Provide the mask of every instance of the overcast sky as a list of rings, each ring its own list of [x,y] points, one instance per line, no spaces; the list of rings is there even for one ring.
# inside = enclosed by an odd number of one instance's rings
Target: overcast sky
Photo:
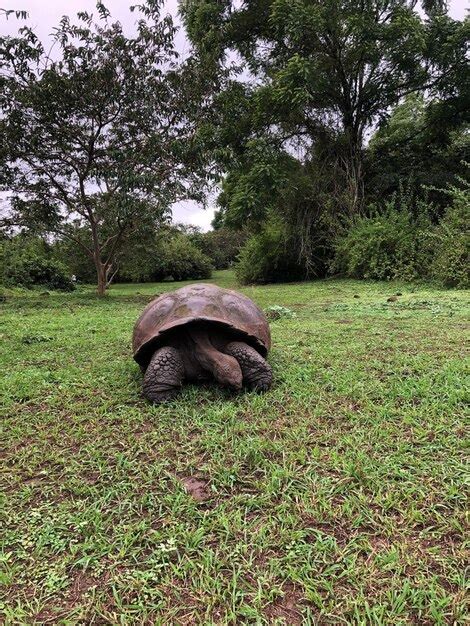
[[[29,15],[27,22],[31,25],[43,42],[48,40],[53,27],[57,25],[62,15],[66,14],[72,16],[82,9],[92,13],[96,6],[96,0],[0,0],[1,7],[5,9],[26,10]],[[204,210],[193,202],[177,203],[173,210],[173,221],[189,223],[199,226],[204,230],[208,230],[214,213],[214,206]],[[113,18],[130,27],[135,23],[136,15],[129,12],[128,8],[129,4],[137,4],[139,0],[104,0],[104,4],[111,12]],[[449,0],[449,11],[451,16],[457,19],[463,19],[469,6],[467,0]],[[0,26],[2,33],[7,34],[16,33],[18,26],[17,20],[10,17],[9,21],[1,17]],[[189,46],[181,27],[176,37],[176,47],[183,56],[188,52]],[[180,23],[177,16],[177,0],[166,0],[166,10],[174,16],[176,23]]]

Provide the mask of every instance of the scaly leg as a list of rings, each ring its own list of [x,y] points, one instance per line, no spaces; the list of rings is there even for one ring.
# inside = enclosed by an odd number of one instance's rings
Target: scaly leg
[[[270,388],[272,381],[272,369],[265,359],[253,348],[244,342],[237,342],[235,341],[228,344],[225,348],[224,352],[237,360],[241,368],[243,376],[243,383],[250,389],[254,389],[260,391],[265,391]]]
[[[183,361],[179,352],[176,348],[166,346],[156,350],[146,370],[143,381],[143,392],[145,397],[150,401],[154,403],[161,403],[173,399],[180,391],[185,374]]]

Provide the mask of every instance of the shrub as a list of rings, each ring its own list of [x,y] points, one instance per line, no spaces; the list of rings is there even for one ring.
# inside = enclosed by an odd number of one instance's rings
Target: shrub
[[[434,227],[431,220],[429,207],[424,203],[418,203],[414,216],[409,210],[397,207],[392,200],[386,207],[382,214],[375,213],[371,216],[360,216],[336,242],[334,258],[330,268],[332,272],[355,278],[388,280],[393,279],[412,280],[428,276],[432,259]]]
[[[271,321],[275,321],[283,318],[287,318],[287,319],[296,317],[296,313],[290,309],[286,307],[279,305],[273,305],[266,308],[265,312],[267,319]]]
[[[152,234],[153,236],[147,240],[138,241],[124,248],[120,260],[120,268],[116,278],[116,282],[146,283],[154,280],[153,275],[156,261],[161,257],[161,251],[157,244],[156,237]]]
[[[332,271],[354,278],[393,279],[411,280],[422,279],[435,281],[443,286],[465,288],[470,287],[470,235],[469,231],[470,215],[470,186],[462,179],[458,179],[466,186],[462,189],[452,188],[443,191],[452,197],[452,203],[438,225],[431,220],[432,208],[420,200],[413,207],[393,201],[389,202],[382,214],[375,213],[371,216],[358,218],[352,225],[336,242],[335,256],[331,267]]]
[[[83,249],[73,241],[65,239],[57,241],[54,245],[54,256],[68,268],[70,275],[75,275],[78,283],[95,283],[97,279],[96,268],[93,261]],[[81,240],[91,247],[91,234],[87,228],[83,227],[77,229],[72,233],[76,238]]]
[[[241,249],[236,270],[237,277],[242,284],[280,282],[284,282],[306,278],[306,272],[299,262],[296,247],[293,243],[291,238],[287,235],[285,226],[279,219],[271,219],[258,234],[252,236]]]
[[[431,267],[431,276],[444,286],[462,288],[470,287],[470,205],[470,188],[468,184],[466,189],[451,188],[449,192],[453,199],[453,203],[436,229],[435,236],[435,250]]]
[[[49,289],[55,289],[71,291],[75,288],[67,269],[61,262],[52,257],[47,245],[40,238],[30,238],[23,235],[18,235],[9,240],[2,242],[2,281],[4,285],[11,287],[15,286],[30,288],[40,285]]]
[[[176,235],[161,245],[160,254],[156,259],[156,264],[151,275],[153,280],[161,280],[171,278],[176,281],[205,279],[211,277],[212,267],[209,258],[202,253],[185,235]]]
[[[209,257],[215,269],[220,270],[229,268],[236,260],[242,246],[245,242],[247,237],[245,233],[241,231],[223,227],[216,230],[198,234],[197,237],[192,238],[193,243],[204,253]]]

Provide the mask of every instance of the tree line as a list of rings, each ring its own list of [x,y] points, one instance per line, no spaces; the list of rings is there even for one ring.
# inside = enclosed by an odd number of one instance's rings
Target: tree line
[[[220,188],[213,228],[237,233],[240,252],[237,271],[241,281],[254,282],[300,279],[333,273],[372,278],[439,278],[444,284],[464,286],[468,249],[469,192],[465,177],[469,154],[469,67],[467,61],[470,19],[453,20],[442,1],[426,1],[420,10],[415,0],[365,0],[360,2],[333,0],[183,0],[179,6],[192,54],[180,60],[174,46],[175,25],[157,0],[130,7],[136,16],[135,34],[129,36],[100,1],[94,15],[81,11],[74,21],[65,16],[55,30],[53,55],[28,26],[23,26],[15,37],[0,38],[1,188],[11,196],[2,229],[10,236],[20,229],[49,238],[93,267],[100,295],[113,278],[156,279],[158,267],[145,267],[146,252],[177,274],[176,261],[202,252],[186,232],[170,238],[162,249],[158,233],[164,233],[172,205],[183,198],[204,202],[215,184]],[[124,262],[133,274],[123,272]]]

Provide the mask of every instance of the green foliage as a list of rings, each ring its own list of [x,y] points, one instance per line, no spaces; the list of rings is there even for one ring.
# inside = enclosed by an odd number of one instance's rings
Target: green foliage
[[[218,229],[204,233],[200,232],[189,235],[191,242],[204,254],[209,258],[214,268],[218,270],[227,269],[235,262],[242,246],[245,242],[247,238],[246,232],[225,227],[220,227]]]
[[[158,244],[157,236],[153,232],[141,241],[137,241],[124,249],[120,259],[119,271],[115,282],[122,282],[139,283],[152,281],[153,268],[161,253],[161,249]]]
[[[332,271],[350,277],[386,280],[395,279],[412,280],[419,277],[423,269],[423,245],[426,239],[426,234],[431,227],[431,222],[425,216],[416,223],[408,212],[397,210],[393,204],[389,204],[384,212],[368,217],[358,217],[337,243],[334,260],[332,264]]]
[[[220,264],[228,264],[235,258],[240,246],[236,244],[236,235],[230,243],[225,239],[230,237],[223,229],[217,237],[209,237],[210,233],[202,233],[195,229],[181,226],[165,225],[155,232],[151,230],[127,237],[125,248],[117,259],[118,267],[114,282],[129,282],[138,283],[171,279],[176,281],[205,279],[210,277],[215,258]],[[92,283],[95,278],[95,268],[87,255],[74,245],[63,242],[55,247],[55,252],[69,268],[70,274],[75,274],[80,282]],[[227,245],[224,249],[224,241]]]
[[[182,15],[195,50],[213,71],[214,63],[219,63],[219,81],[214,81],[215,130],[211,135],[213,152],[229,172],[226,186],[230,185],[231,170],[239,168],[239,159],[256,144],[269,147],[260,151],[259,160],[237,182],[237,194],[232,194],[232,208],[258,219],[266,208],[266,190],[277,185],[277,172],[268,166],[271,145],[277,146],[277,154],[287,153],[300,163],[310,162],[320,143],[324,148],[322,160],[335,175],[335,185],[332,189],[326,179],[324,189],[336,205],[335,213],[350,216],[363,207],[364,149],[367,135],[408,93],[426,93],[434,100],[445,99],[457,119],[465,110],[465,87],[468,74],[466,55],[468,28],[462,22],[452,19],[433,2],[428,3],[428,20],[423,17],[414,0],[375,0],[364,3],[336,0],[313,2],[309,0],[277,0],[270,2],[241,2],[210,0],[186,0],[181,5]],[[256,80],[240,80],[240,63],[231,64],[229,51],[238,53],[241,64]]]
[[[464,189],[453,187],[449,192],[453,200],[453,204],[448,210],[436,230],[436,240],[434,250],[433,261],[431,267],[431,277],[446,287],[470,288],[470,187],[468,183]]]
[[[394,109],[390,117],[372,137],[366,152],[365,165],[365,178],[366,196],[369,202],[374,202],[376,198],[386,197],[398,191],[402,181],[406,180],[416,196],[427,197],[442,210],[449,204],[448,195],[442,190],[453,182],[456,176],[465,174],[464,161],[470,150],[470,136],[468,130],[468,124],[456,109],[456,103],[452,110],[442,102],[426,101],[423,96],[414,94],[408,97]]]
[[[447,210],[442,220],[437,225],[432,218],[435,211],[422,200],[416,201],[414,207],[409,206],[402,193],[398,201],[389,202],[385,208],[379,213],[375,210],[372,215],[359,217],[352,224],[337,240],[334,259],[331,265],[332,271],[351,277],[358,278],[415,280],[419,279],[435,281],[444,286],[466,288],[470,285],[470,235],[469,231],[470,215],[470,197],[468,183],[465,189],[459,189],[454,187],[446,192],[452,196],[453,203]]]
[[[275,321],[283,318],[287,319],[296,318],[296,313],[287,307],[279,305],[273,305],[266,308],[264,312],[265,312],[267,319],[271,321]]]
[[[175,29],[170,16],[161,15],[162,2],[153,0],[132,7],[139,15],[130,37],[120,22],[111,20],[109,13],[100,1],[95,15],[80,11],[75,22],[64,15],[52,36],[52,45],[44,46],[30,27],[21,28],[16,37],[0,36],[0,108],[1,162],[0,189],[11,193],[10,223],[41,232],[63,237],[78,233],[86,235],[81,239],[74,238],[75,244],[85,249],[95,264],[99,294],[103,294],[110,277],[116,270],[118,257],[129,232],[134,232],[144,222],[156,228],[176,199],[189,198],[200,200],[206,177],[201,175],[201,154],[195,143],[195,117],[201,102],[196,67],[190,60],[178,66],[173,41]],[[49,57],[49,48],[55,53]]]
[[[156,232],[148,233],[140,239],[134,239],[121,257],[119,273],[117,277],[118,281],[143,282],[168,279],[178,280],[196,280],[210,277],[212,268],[210,260],[191,239],[196,234],[200,234],[197,229],[189,228],[179,225],[165,225]]]
[[[170,278],[176,281],[205,279],[210,277],[212,269],[210,259],[206,256],[191,242],[187,236],[179,234],[162,243],[160,249],[160,254],[155,260],[155,264],[152,273],[152,280],[161,280]]]
[[[220,269],[226,269],[235,261],[242,245],[246,239],[246,234],[224,227],[217,230],[204,233],[197,227],[180,224],[164,226],[155,233],[133,240],[123,256],[118,277],[120,281],[143,282],[165,278],[172,276],[175,280],[197,279],[210,277],[211,268]]]
[[[445,187],[461,169],[460,162],[468,152],[468,21],[453,20],[446,12],[445,3],[435,0],[424,3],[425,16],[414,0],[375,0],[364,3],[349,1],[276,0],[271,2],[185,0],[180,7],[195,53],[205,60],[212,75],[218,63],[218,81],[213,82],[213,114],[204,126],[204,135],[224,175],[214,229],[226,224],[246,228],[255,235],[243,249],[238,274],[243,281],[281,280],[292,272],[281,260],[287,247],[295,249],[302,276],[322,276],[333,255],[333,243],[349,224],[365,232],[354,241],[354,253],[345,242],[345,261],[337,250],[335,263],[357,275],[418,277],[429,263],[429,238],[435,223],[426,215],[416,220],[416,200],[429,198],[437,209],[433,221],[441,217],[449,201],[441,191],[424,191],[424,186]],[[404,180],[413,189],[414,201],[399,214],[378,215],[375,222],[356,223],[354,218],[369,205],[389,200]],[[273,218],[284,223],[285,236],[270,238],[266,222]],[[240,81],[240,66],[254,79]],[[369,146],[366,139],[380,124]],[[231,64],[234,50],[238,54],[236,63]]]
[[[282,235],[282,249],[290,248],[285,274],[299,276],[322,276],[325,272],[326,262],[330,253],[332,232],[337,228],[336,204],[332,200],[332,193],[337,185],[327,159],[323,160],[321,148],[302,164],[275,143],[257,140],[248,143],[246,151],[230,166],[228,174],[224,180],[218,201],[221,209],[217,216],[217,225],[223,224],[244,229],[256,235],[265,228],[267,222],[274,221]],[[264,265],[258,280],[276,280],[275,273],[279,271],[283,276],[284,255],[270,251],[257,261],[256,266]],[[250,246],[265,248],[260,240],[267,237],[266,233]],[[341,202],[340,191],[336,195],[337,203]],[[255,271],[247,267],[248,272]],[[276,243],[275,249],[280,250]]]
[[[68,268],[71,275],[75,275],[79,283],[85,283],[92,284],[96,281],[97,275],[97,271],[94,263],[87,251],[70,239],[63,238],[57,240],[54,244],[54,255]],[[91,242],[90,230],[87,227],[70,229],[71,234],[79,240],[87,243]]]
[[[22,235],[18,235],[9,240],[3,240],[0,245],[0,262],[1,282],[8,287],[18,287],[29,288],[40,286],[50,289],[70,291],[75,288],[66,266],[52,256],[50,249],[41,239],[26,237]]]
[[[286,234],[285,224],[281,220],[272,218],[262,227],[261,231],[251,237],[242,248],[239,257],[239,261],[235,269],[237,277],[242,284],[260,283],[283,282],[302,279],[306,277],[306,270],[299,262],[298,255],[290,239]]]
[[[297,162],[287,153],[268,141],[262,140],[247,141],[246,149],[243,155],[236,163],[230,167],[229,172],[223,182],[222,193],[219,197],[218,202],[226,211],[224,222],[229,225],[240,228],[247,223],[252,225],[263,222],[271,208],[275,207],[279,199],[279,194],[286,190],[290,176],[297,168]]]

